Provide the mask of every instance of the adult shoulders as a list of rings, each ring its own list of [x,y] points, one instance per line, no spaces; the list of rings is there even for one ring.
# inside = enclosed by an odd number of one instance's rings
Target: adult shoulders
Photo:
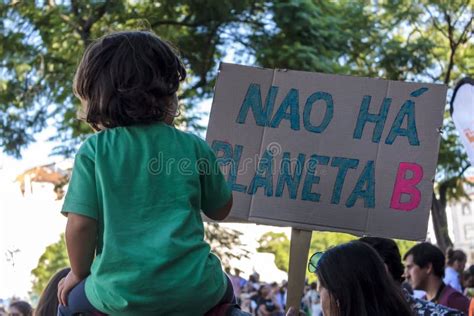
[[[448,285],[449,285],[459,292],[462,292],[462,289],[461,284],[459,278],[459,273],[451,267],[447,266],[445,269],[445,277],[443,278],[443,282]]]
[[[428,301],[423,300],[418,298],[414,298],[411,305],[412,309],[415,311],[415,315],[421,315],[425,316],[432,315],[458,316],[465,315],[461,311],[454,309],[438,304]]]
[[[406,289],[403,289],[403,293],[407,302],[415,313],[416,316],[429,316],[433,315],[446,316],[461,316],[465,314],[457,310],[432,302],[411,296]]]
[[[467,314],[469,309],[470,300],[465,296],[449,285],[446,285],[447,291],[448,292],[447,297],[448,306],[459,310]]]

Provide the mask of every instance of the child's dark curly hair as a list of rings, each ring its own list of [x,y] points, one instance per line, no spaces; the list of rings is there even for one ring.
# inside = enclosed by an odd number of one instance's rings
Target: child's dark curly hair
[[[179,87],[180,82],[186,78],[186,72],[182,62],[173,48],[153,33],[144,31],[128,31],[111,33],[93,42],[86,50],[75,75],[73,89],[76,96],[81,99],[84,109],[81,118],[91,125],[95,130],[139,124],[148,124],[164,120],[167,116],[176,114],[176,105],[175,94]]]

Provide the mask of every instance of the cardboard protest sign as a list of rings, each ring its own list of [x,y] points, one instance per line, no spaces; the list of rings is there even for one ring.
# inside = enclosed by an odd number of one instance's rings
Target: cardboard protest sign
[[[358,235],[369,235],[416,240],[425,239],[432,196],[433,181],[439,146],[439,129],[442,125],[447,88],[442,85],[411,83],[296,71],[274,70],[227,64],[221,64],[215,91],[207,135],[207,140],[215,152],[233,192],[234,200],[231,220],[293,227],[306,230],[325,230],[347,232]]]

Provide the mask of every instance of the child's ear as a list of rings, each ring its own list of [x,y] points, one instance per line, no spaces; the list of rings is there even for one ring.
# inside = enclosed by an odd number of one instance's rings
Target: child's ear
[[[174,93],[170,98],[170,108],[172,112],[174,117],[180,116],[179,115],[179,105],[178,98],[176,93]]]
[[[169,111],[166,115],[164,119],[164,122],[169,125],[173,125],[173,120],[174,122],[175,117],[179,116],[178,105],[179,107],[177,95],[175,92],[173,95],[169,97],[168,102],[169,107]]]

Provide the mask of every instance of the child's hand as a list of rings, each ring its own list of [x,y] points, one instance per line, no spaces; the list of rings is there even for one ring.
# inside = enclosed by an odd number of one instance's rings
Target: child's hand
[[[59,304],[66,306],[67,306],[67,300],[69,292],[79,283],[83,281],[75,275],[71,270],[66,277],[60,280],[58,284],[58,293],[57,293]]]

